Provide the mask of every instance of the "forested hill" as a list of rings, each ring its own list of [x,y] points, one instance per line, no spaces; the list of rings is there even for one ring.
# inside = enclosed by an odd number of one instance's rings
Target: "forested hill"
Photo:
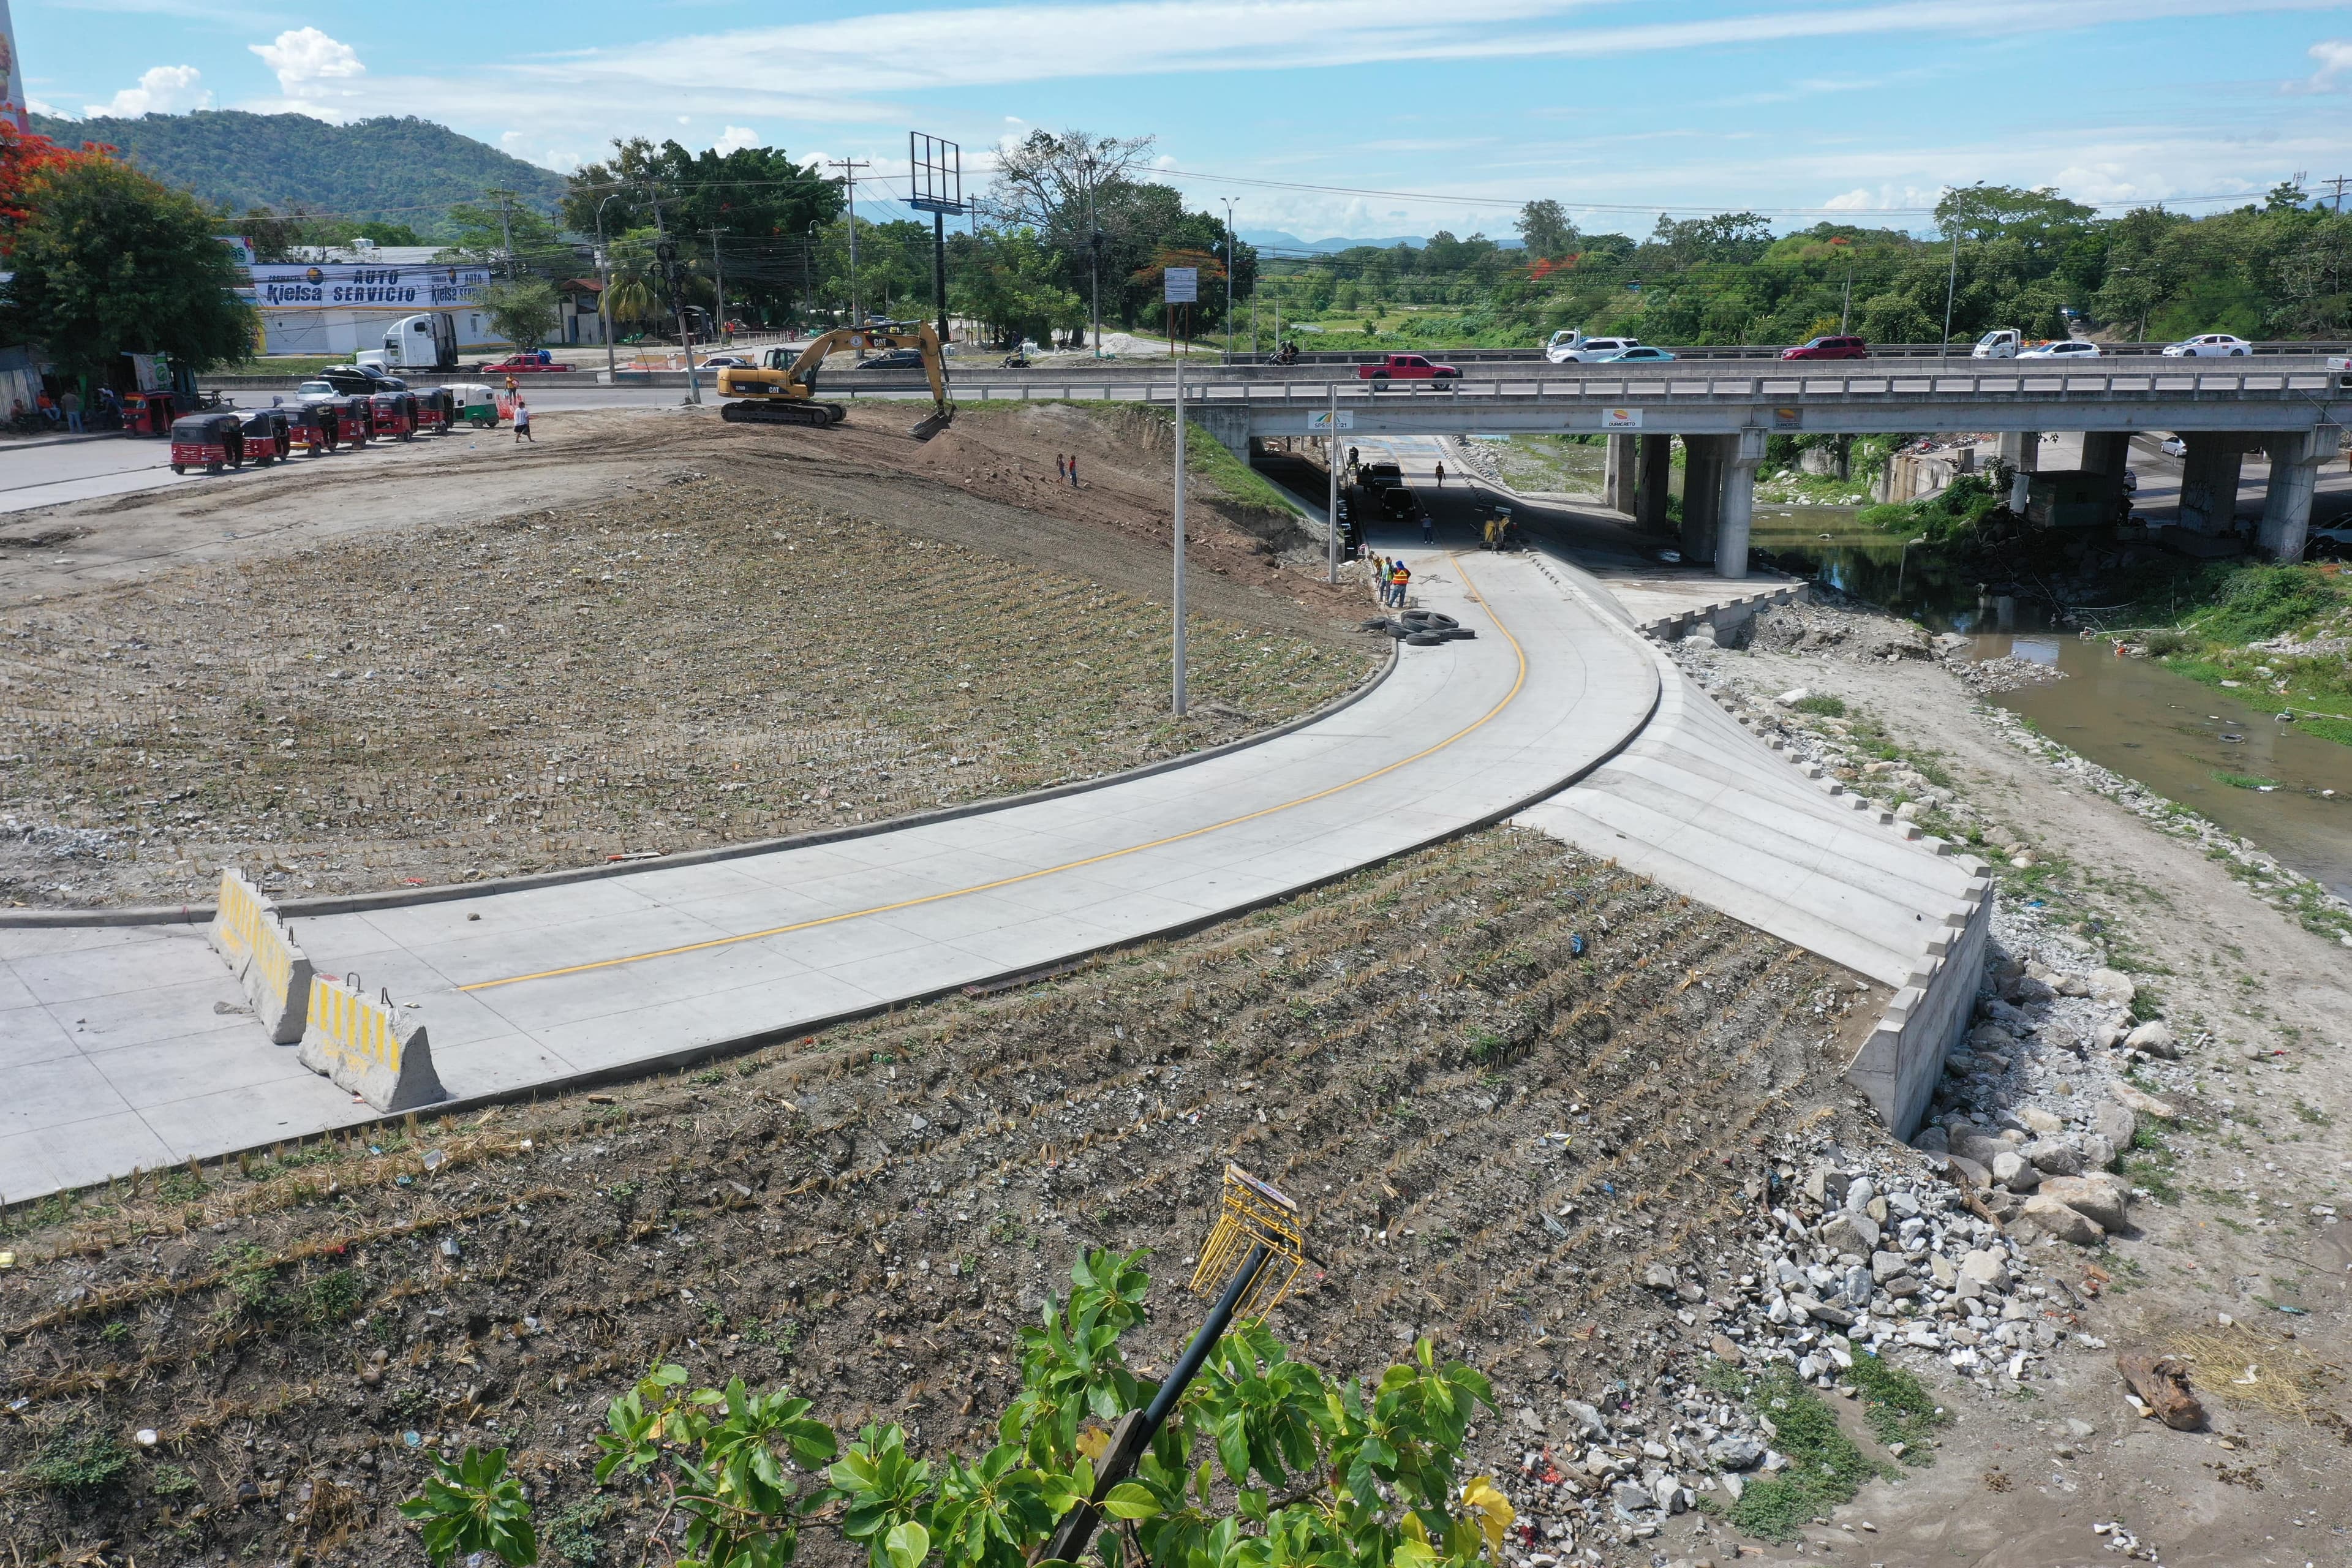
[[[34,130],[69,146],[87,141],[111,144],[138,167],[241,214],[250,206],[301,207],[317,214],[406,223],[424,233],[439,227],[448,206],[479,200],[486,188],[508,188],[533,207],[551,212],[564,191],[564,177],[427,121],[386,117],[338,125],[300,114],[257,114],[236,110],[204,110],[186,114],[66,121],[34,116]]]

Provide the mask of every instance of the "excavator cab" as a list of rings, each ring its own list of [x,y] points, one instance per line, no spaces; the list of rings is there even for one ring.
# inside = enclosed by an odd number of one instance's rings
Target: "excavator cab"
[[[719,372],[718,389],[722,400],[721,417],[730,422],[787,424],[828,427],[845,420],[847,410],[840,404],[820,401],[815,395],[824,357],[837,350],[915,349],[919,353],[934,399],[934,412],[909,428],[915,440],[928,440],[951,424],[954,409],[949,398],[943,354],[936,330],[929,322],[874,322],[863,327],[840,329],[820,335],[795,356],[781,347],[767,350],[758,368],[725,367]]]

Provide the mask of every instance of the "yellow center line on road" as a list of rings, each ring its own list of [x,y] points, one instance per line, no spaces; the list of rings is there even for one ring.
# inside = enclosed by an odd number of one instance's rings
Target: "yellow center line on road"
[[[474,992],[618,967],[743,943],[906,910],[1007,887],[1099,864],[1217,832],[1333,796],[1362,785],[1450,747],[1484,726],[1510,705],[1524,686],[1528,671],[1526,653],[1467,574],[1457,553],[1448,552],[1447,558],[1460,574],[1465,587],[1511,647],[1517,662],[1516,677],[1507,693],[1486,712],[1460,730],[1423,750],[1339,784],[1202,826],[1082,858],[968,887],[743,933],[461,985],[459,992]]]

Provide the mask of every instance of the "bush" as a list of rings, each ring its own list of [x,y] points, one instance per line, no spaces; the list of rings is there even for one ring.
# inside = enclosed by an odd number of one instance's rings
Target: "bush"
[[[2191,639],[2179,631],[2167,628],[2148,632],[2140,638],[2141,646],[2152,656],[2162,658],[2180,653],[2191,646]]]
[[[1795,710],[1821,716],[1844,718],[1849,710],[1842,698],[1828,694],[1817,694],[1800,699],[1792,706]]]

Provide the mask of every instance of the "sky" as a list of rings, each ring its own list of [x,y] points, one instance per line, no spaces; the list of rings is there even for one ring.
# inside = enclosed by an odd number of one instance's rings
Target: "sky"
[[[1519,203],[1555,198],[1585,230],[1645,234],[1662,212],[1764,211],[1784,230],[1831,216],[1925,232],[1938,191],[1973,182],[2053,187],[2081,202],[2213,209],[2293,176],[2352,175],[2352,0],[1064,0],[992,5],[823,0],[786,6],[736,0],[580,0],[278,9],[198,0],[16,0],[15,14],[28,95],[37,108],[79,116],[233,108],[343,119],[418,114],[558,171],[598,158],[614,138],[635,133],[699,148],[779,145],[798,158],[861,159],[860,212],[907,192],[907,132],[919,130],[961,142],[968,186],[983,186],[993,148],[1038,128],[1153,138],[1158,175],[1245,230],[1283,229],[1307,238],[1477,231],[1506,237]]]

